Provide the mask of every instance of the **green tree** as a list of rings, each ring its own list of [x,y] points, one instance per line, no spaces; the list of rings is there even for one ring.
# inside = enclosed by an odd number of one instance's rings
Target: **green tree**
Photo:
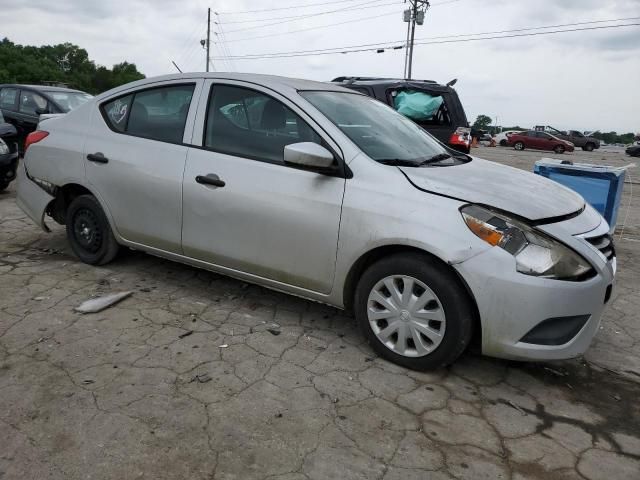
[[[67,84],[72,87],[94,94],[100,93],[104,91],[132,81],[144,78],[143,74],[138,71],[135,64],[124,62],[114,65],[112,69],[102,66],[98,66],[90,59],[87,51],[74,44],[66,43],[51,46],[47,45],[38,47],[15,44],[5,37],[0,42],[0,83],[26,83],[41,84],[45,82],[58,82]]]
[[[473,128],[480,130],[485,130],[491,125],[492,121],[491,117],[487,116],[488,115],[480,114],[482,115],[478,115],[478,116],[473,124]]]

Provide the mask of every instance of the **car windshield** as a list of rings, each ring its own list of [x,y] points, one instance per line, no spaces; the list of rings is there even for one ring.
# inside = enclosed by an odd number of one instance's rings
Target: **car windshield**
[[[46,92],[66,113],[85,103],[93,97],[87,93],[81,92],[50,91]]]
[[[307,91],[300,94],[332,122],[364,152],[372,159],[380,162],[413,165],[417,166],[437,157],[441,160],[450,157],[447,150],[436,140],[424,130],[413,122],[386,105],[369,97],[355,93],[322,91]]]

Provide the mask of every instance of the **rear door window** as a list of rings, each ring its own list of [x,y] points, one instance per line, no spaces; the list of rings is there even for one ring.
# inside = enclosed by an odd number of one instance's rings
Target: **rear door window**
[[[0,108],[10,110],[15,110],[16,100],[19,91],[15,88],[3,88],[0,92]]]
[[[172,143],[182,143],[185,124],[195,85],[180,85],[178,86],[170,86],[138,92],[134,95],[126,130],[129,134]]]
[[[48,111],[48,102],[45,98],[38,94],[30,91],[22,90],[20,95],[19,112],[24,114],[31,115],[37,115],[40,113]]]
[[[139,91],[113,100],[102,105],[103,116],[111,129],[117,132],[172,143],[182,143],[186,121],[195,85],[191,84],[188,85],[172,85]]]

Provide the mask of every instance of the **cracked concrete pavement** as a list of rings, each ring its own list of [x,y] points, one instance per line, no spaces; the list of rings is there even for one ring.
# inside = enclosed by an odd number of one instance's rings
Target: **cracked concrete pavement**
[[[115,263],[98,268],[81,264],[70,252],[62,228],[54,225],[51,235],[39,231],[17,207],[13,188],[0,196],[0,469],[1,479],[234,479],[295,480],[337,479],[588,479],[640,479],[640,236],[637,228],[640,207],[634,199],[623,239],[618,242],[619,273],[616,291],[594,344],[584,358],[550,364],[533,364],[499,361],[468,353],[450,368],[424,373],[406,370],[376,357],[357,330],[353,319],[337,310],[137,252],[125,252]],[[80,315],[72,309],[91,296],[133,289],[133,296],[100,313]],[[541,153],[526,152],[515,159],[509,149],[482,149],[483,156],[528,169]],[[622,157],[584,154],[589,160],[613,163]]]

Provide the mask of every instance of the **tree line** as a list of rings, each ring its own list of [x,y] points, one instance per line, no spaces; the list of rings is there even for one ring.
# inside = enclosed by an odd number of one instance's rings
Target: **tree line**
[[[20,45],[12,42],[7,38],[0,40],[0,83],[38,84],[51,83],[55,84],[60,83],[93,94],[97,94],[123,84],[144,78],[143,74],[138,71],[135,64],[126,62],[118,63],[110,69],[104,66],[98,65],[90,59],[86,50],[70,43],[65,43],[56,45],[32,46]]]

